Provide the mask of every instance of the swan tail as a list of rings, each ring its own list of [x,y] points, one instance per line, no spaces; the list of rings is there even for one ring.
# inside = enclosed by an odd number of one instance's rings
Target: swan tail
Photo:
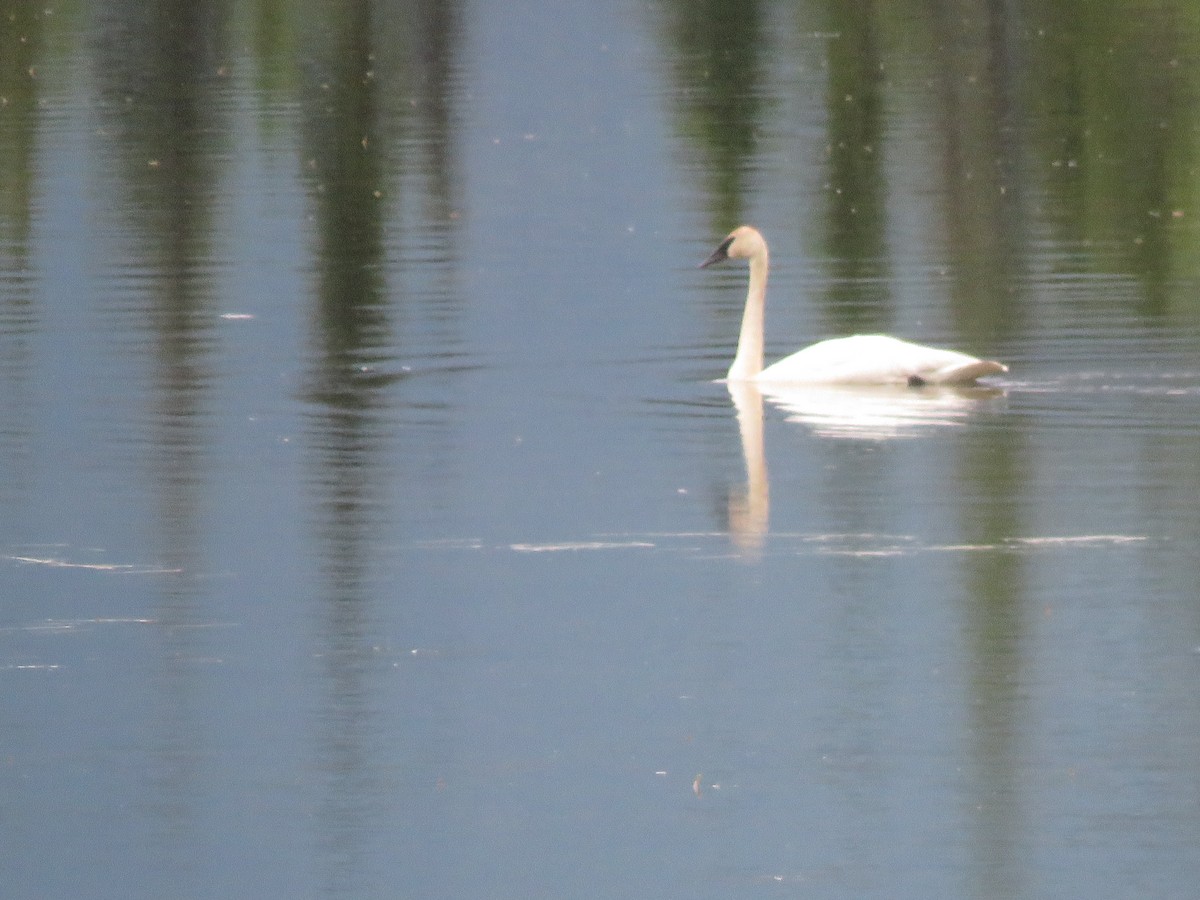
[[[985,360],[972,360],[972,361],[933,373],[923,374],[919,377],[925,382],[933,384],[969,384],[984,376],[1008,372],[1008,367],[1000,362]]]

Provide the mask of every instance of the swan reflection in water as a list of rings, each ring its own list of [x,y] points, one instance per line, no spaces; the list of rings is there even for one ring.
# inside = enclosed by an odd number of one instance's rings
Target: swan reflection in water
[[[736,410],[747,477],[745,493],[731,492],[727,508],[730,536],[739,551],[755,553],[760,551],[769,529],[769,483],[763,434],[764,400],[786,413],[786,421],[805,425],[816,437],[878,442],[927,436],[934,431],[961,426],[988,401],[1004,397],[1002,388],[981,385],[908,387],[891,385],[859,386],[762,384],[753,381],[735,380],[725,382]]]

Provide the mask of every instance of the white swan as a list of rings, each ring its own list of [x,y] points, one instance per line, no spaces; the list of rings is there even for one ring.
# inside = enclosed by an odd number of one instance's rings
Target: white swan
[[[969,384],[982,376],[1006,372],[1008,367],[996,361],[981,360],[962,353],[919,345],[884,335],[860,335],[821,341],[763,368],[763,328],[769,261],[767,242],[752,226],[741,226],[730,233],[710,257],[701,264],[703,268],[730,258],[749,259],[749,286],[736,355],[727,375],[727,381],[753,381],[761,383],[826,384],[905,384],[911,386],[931,384]]]

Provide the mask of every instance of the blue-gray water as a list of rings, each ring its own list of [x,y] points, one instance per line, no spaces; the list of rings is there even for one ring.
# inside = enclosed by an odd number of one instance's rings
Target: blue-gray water
[[[989,4],[318,2],[66,5],[0,0],[0,895],[16,898],[303,897],[1189,897],[1200,879],[1200,373],[1200,20],[1187,3]],[[1012,368],[987,391],[732,392],[720,383],[736,343],[746,271],[694,267],[740,221],[759,225],[772,243],[768,358],[832,334],[879,331],[1005,360]]]

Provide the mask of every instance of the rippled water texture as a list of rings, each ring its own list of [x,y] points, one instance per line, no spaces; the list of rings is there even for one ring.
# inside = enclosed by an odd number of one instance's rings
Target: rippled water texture
[[[0,894],[16,898],[309,897],[1189,897],[1200,882],[1200,546],[1200,19],[1187,3],[1000,4],[379,2],[51,4],[0,0]],[[747,284],[744,267],[695,268],[735,224],[753,222],[771,241],[767,361],[825,336],[881,332],[1006,362],[1011,370],[978,388],[757,388],[721,383],[734,352]]]

